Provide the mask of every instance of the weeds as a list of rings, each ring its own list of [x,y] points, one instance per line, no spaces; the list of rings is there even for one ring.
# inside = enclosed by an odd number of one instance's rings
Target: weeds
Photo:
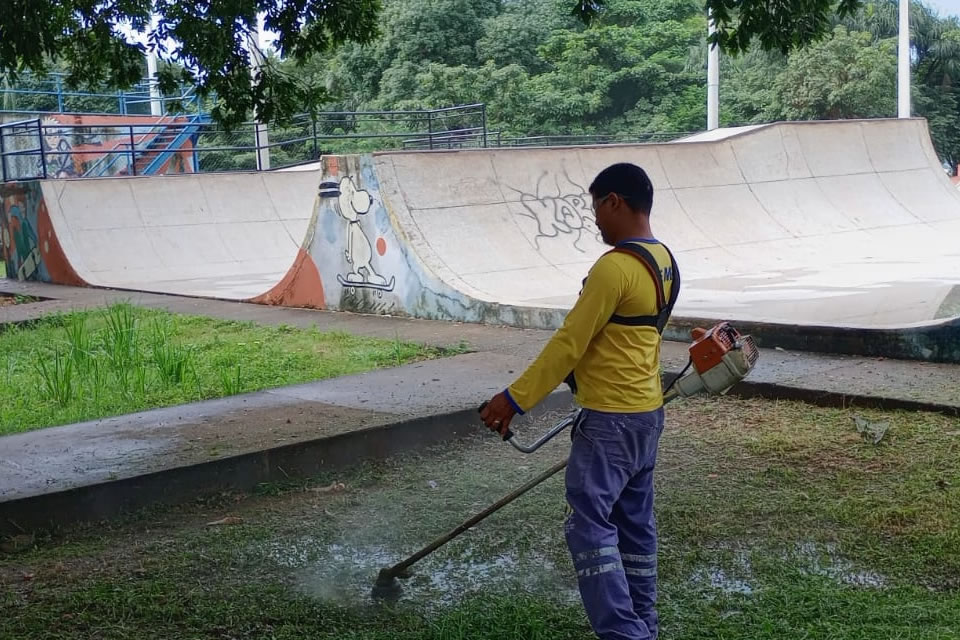
[[[83,371],[89,367],[91,360],[91,338],[86,326],[86,316],[82,314],[76,314],[71,316],[64,325],[65,331],[70,348],[70,357],[79,370]]]
[[[150,335],[150,346],[153,360],[156,365],[162,383],[168,386],[179,385],[185,380],[187,373],[192,367],[193,352],[189,349],[180,344],[175,344],[170,341],[168,325],[155,318]]]
[[[25,328],[11,329],[0,333],[0,372],[0,434],[83,420],[278,386],[356,373],[384,366],[396,366],[419,359],[446,356],[447,350],[427,348],[396,339],[380,340],[288,327],[275,328],[144,310],[125,303],[96,311],[54,314]]]
[[[235,371],[235,376],[231,370],[223,368],[217,370],[221,385],[221,389],[224,395],[235,395],[240,393],[242,389],[240,364],[237,364]]]
[[[36,360],[36,369],[43,382],[46,394],[61,406],[67,406],[74,397],[73,374],[73,360],[66,356],[59,349],[55,351],[51,363],[39,355]]]

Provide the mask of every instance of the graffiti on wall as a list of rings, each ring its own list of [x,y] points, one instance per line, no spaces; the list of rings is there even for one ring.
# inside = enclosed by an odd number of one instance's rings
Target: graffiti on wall
[[[520,203],[524,209],[519,214],[536,222],[535,244],[539,248],[542,240],[563,237],[572,239],[573,247],[584,254],[588,250],[583,244],[591,239],[602,243],[601,235],[596,225],[587,189],[578,184],[564,172],[563,179],[567,184],[561,184],[561,177],[544,172],[538,178],[535,193],[509,187],[520,196]]]
[[[299,274],[296,288],[301,291],[323,287],[327,309],[334,310],[448,320],[556,328],[562,323],[563,313],[553,310],[530,309],[504,305],[473,298],[454,288],[437,276],[419,254],[409,236],[402,238],[404,212],[400,206],[395,211],[386,201],[391,197],[382,193],[375,163],[371,156],[325,156],[321,161],[323,169],[320,188],[306,246],[313,266],[323,283],[309,281]]]
[[[0,210],[0,241],[8,277],[15,277],[20,280],[36,279],[36,273],[42,263],[35,224],[35,216],[33,223],[27,213],[30,207],[24,192],[17,193],[12,189],[7,189]]]
[[[33,181],[22,183],[8,183],[0,186],[0,251],[6,267],[7,277],[23,280],[36,280],[64,284],[80,285],[84,284],[64,256],[60,244],[56,237],[44,199],[40,183]]]
[[[380,296],[385,292],[393,291],[396,281],[395,276],[391,276],[389,281],[375,268],[373,246],[360,220],[369,213],[374,203],[374,198],[369,192],[358,187],[351,176],[345,176],[337,182],[329,181],[322,182],[320,186],[319,197],[334,199],[336,212],[346,223],[344,238],[344,255],[347,266],[344,273],[337,273],[337,280],[343,286],[352,289],[371,289],[377,291]],[[382,256],[385,251],[385,241],[382,237],[377,239],[377,253]]]
[[[43,175],[42,162],[46,162],[46,175],[55,178],[77,177],[78,173],[74,159],[72,143],[70,137],[70,128],[61,127],[57,120],[50,118],[45,118],[42,122],[41,144],[43,145],[45,157],[37,160],[36,175]]]

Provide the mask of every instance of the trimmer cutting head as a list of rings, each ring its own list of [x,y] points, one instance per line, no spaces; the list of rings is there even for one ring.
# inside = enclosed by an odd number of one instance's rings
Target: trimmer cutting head
[[[371,596],[375,599],[379,600],[396,601],[402,594],[402,586],[399,580],[390,570],[390,568],[383,568],[379,573],[371,592]]]

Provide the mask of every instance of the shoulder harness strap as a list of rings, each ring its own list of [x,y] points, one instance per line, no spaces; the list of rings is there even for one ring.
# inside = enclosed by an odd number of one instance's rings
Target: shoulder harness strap
[[[656,328],[658,333],[662,334],[671,315],[680,291],[680,274],[675,258],[666,245],[662,245],[670,257],[672,273],[671,293],[669,299],[665,300],[664,291],[665,285],[662,274],[657,261],[647,249],[634,243],[629,243],[613,249],[607,253],[615,252],[624,253],[634,256],[645,266],[652,278],[657,294],[657,307],[659,311],[657,315],[649,316],[636,316],[630,317],[613,314],[610,319],[609,323],[631,326],[648,326]],[[577,394],[577,385],[575,376],[572,370],[564,380],[573,394]]]
[[[639,244],[627,243],[609,251],[632,255],[644,265],[653,280],[656,291],[658,314],[648,316],[623,316],[616,314],[612,315],[609,322],[615,324],[630,326],[647,326],[656,328],[658,332],[662,334],[671,315],[679,294],[680,286],[680,274],[675,258],[666,245],[662,245],[670,257],[672,277],[670,296],[667,300],[664,293],[665,285],[662,273],[656,260],[649,250]]]

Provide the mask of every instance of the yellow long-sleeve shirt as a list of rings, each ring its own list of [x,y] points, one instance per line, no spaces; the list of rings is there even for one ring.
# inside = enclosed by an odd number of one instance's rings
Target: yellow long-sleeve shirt
[[[661,337],[655,327],[639,327],[608,323],[614,313],[623,316],[645,316],[658,314],[656,287],[647,268],[635,256],[615,252],[603,255],[590,270],[578,300],[540,355],[508,389],[506,394],[521,414],[537,405],[574,370],[577,388],[576,399],[581,407],[599,411],[625,413],[652,411],[662,406],[663,396],[659,369]],[[665,297],[669,298],[673,284],[670,256],[665,247],[656,241],[636,240],[654,256],[664,278]]]

